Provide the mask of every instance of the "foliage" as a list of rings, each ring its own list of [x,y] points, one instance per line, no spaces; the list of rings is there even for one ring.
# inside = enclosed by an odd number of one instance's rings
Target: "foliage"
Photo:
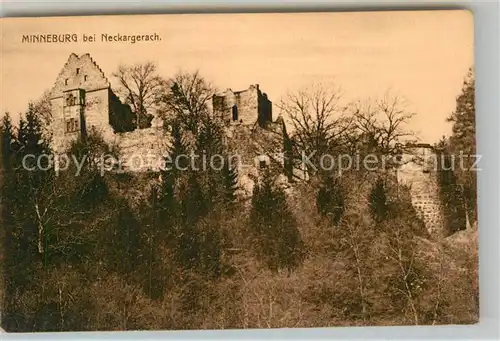
[[[131,65],[120,65],[118,69],[113,75],[118,81],[120,86],[119,91],[125,99],[125,103],[131,106],[137,118],[136,126],[139,128],[146,128],[151,126],[151,122],[153,118],[153,112],[157,104],[157,99],[161,92],[164,81],[157,73],[157,67],[155,63],[150,62]]]
[[[290,184],[279,182],[269,167],[256,177],[253,196],[248,202],[236,196],[239,175],[235,165],[229,165],[222,123],[210,114],[208,102],[214,89],[197,73],[182,73],[159,86],[154,109],[164,110],[170,142],[167,152],[173,162],[179,155],[222,155],[221,170],[204,169],[200,159],[193,166],[187,161],[156,174],[133,174],[116,178],[100,172],[100,154],[120,155],[120,151],[109,145],[95,131],[74,141],[67,152],[85,162],[80,170],[73,163],[65,170],[22,168],[22,158],[30,153],[36,157],[51,152],[45,125],[36,106],[30,105],[18,128],[6,116],[1,124],[2,146],[2,216],[1,223],[3,280],[2,327],[11,332],[55,331],[307,327],[460,323],[475,323],[478,317],[477,230],[466,229],[441,240],[431,240],[411,203],[408,188],[400,186],[395,190],[386,171],[374,173],[352,170],[337,178],[323,174],[314,181]],[[316,93],[324,102],[309,101],[307,110],[297,112],[297,124],[311,123],[303,132],[304,148],[323,148],[333,154],[354,146],[389,155],[409,132],[403,128],[410,115],[391,101],[380,102],[375,116],[364,109],[349,119],[337,121],[341,126],[329,126],[344,111],[332,102],[337,96],[325,90]],[[455,134],[441,150],[447,156],[458,148],[471,146],[469,125],[471,80],[457,105]],[[452,189],[457,185],[472,186],[467,174],[442,168],[438,174],[442,192],[450,208],[460,206]],[[462,226],[463,212],[448,213],[449,225]],[[132,199],[122,194],[127,187],[143,192],[143,197]],[[332,105],[315,118],[320,103]],[[361,139],[363,129],[375,139]],[[318,130],[314,123],[325,122]],[[315,134],[322,139],[307,138]],[[47,159],[40,165],[50,166]]]
[[[2,151],[1,149],[2,164],[5,170],[9,170],[11,167],[13,152],[12,148],[15,137],[14,136],[14,131],[11,120],[10,115],[7,113],[3,118],[0,126],[1,130],[1,135]]]
[[[329,215],[335,225],[338,224],[343,214],[345,209],[344,204],[344,190],[340,181],[338,178],[334,178],[327,176],[319,190],[317,195],[316,200],[318,211],[321,215],[325,216]]]
[[[200,125],[210,118],[210,112],[207,106],[209,100],[211,100],[214,93],[212,86],[197,72],[192,73],[184,72],[179,72],[173,77],[166,81],[165,88],[160,98],[160,114],[167,123],[174,123],[171,121],[176,121],[181,125],[181,129],[191,132],[191,134],[196,135],[200,129]]]
[[[374,101],[369,100],[355,102],[350,105],[350,110],[354,118],[355,134],[351,135],[356,139],[355,144],[361,143],[366,152],[378,155],[393,156],[398,153],[399,144],[406,142],[411,142],[414,137],[414,132],[409,129],[408,125],[415,114],[407,110],[405,101],[399,96],[395,96],[388,93],[382,99]]]
[[[262,183],[255,186],[252,201],[252,209],[249,218],[249,227],[253,233],[259,256],[270,269],[274,271],[281,269],[294,270],[301,264],[305,255],[305,250],[295,218],[288,208],[284,191],[280,188],[274,185],[273,177],[269,174],[265,174],[262,179]]]
[[[379,177],[375,183],[370,193],[369,199],[370,211],[372,217],[375,222],[379,223],[383,221],[387,218],[388,210],[388,206],[385,186],[383,178]]]
[[[303,152],[307,155],[312,155],[311,160],[312,167],[308,165],[308,171],[313,175],[320,166],[320,157],[325,154],[339,147],[344,143],[344,139],[351,126],[351,119],[345,115],[345,108],[340,105],[341,93],[340,89],[334,84],[314,84],[309,88],[305,88],[296,92],[288,93],[284,100],[278,105],[282,113],[290,119],[294,133],[293,138],[294,154],[301,156]]]
[[[463,187],[463,194],[467,208],[467,212],[471,220],[477,221],[477,178],[475,162],[480,160],[476,157],[475,95],[475,79],[474,70],[470,69],[467,76],[464,81],[461,94],[457,97],[455,110],[447,120],[453,123],[453,133],[450,139],[450,146],[451,152],[458,157],[462,157],[463,168],[457,169],[457,180]]]
[[[446,140],[442,140],[438,146],[438,151],[437,155],[438,159],[438,172],[437,176],[440,198],[444,214],[446,235],[450,235],[458,231],[466,228],[467,224],[466,217],[465,204],[461,188],[457,182],[457,178],[455,174],[455,157],[450,154],[448,145]]]

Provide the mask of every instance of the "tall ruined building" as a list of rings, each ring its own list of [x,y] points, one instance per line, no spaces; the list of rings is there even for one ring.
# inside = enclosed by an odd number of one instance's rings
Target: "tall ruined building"
[[[113,133],[129,131],[135,129],[135,116],[128,105],[122,104],[111,88],[110,83],[100,68],[88,54],[78,56],[72,53],[58,76],[50,94],[53,122],[52,130],[54,139],[53,146],[56,151],[62,150],[80,134],[86,134],[90,129],[95,129],[106,137]]]
[[[257,122],[261,126],[265,126],[267,123],[272,122],[272,102],[268,99],[267,94],[261,91],[258,84],[250,85],[248,89],[240,91],[232,91],[231,89],[227,89],[224,93],[213,96],[213,107],[215,112],[221,116],[226,123],[239,123],[247,125],[251,125]]]

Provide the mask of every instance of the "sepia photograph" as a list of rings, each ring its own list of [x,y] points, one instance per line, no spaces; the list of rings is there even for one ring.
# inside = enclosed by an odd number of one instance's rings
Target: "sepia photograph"
[[[476,151],[474,40],[474,14],[465,10],[120,15],[13,18],[1,18],[0,165],[0,327],[7,333],[45,332],[347,327],[352,326],[471,325],[479,322],[477,183],[481,157]]]

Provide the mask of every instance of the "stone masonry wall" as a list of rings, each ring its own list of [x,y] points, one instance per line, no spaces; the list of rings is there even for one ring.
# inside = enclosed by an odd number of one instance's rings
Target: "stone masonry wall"
[[[436,172],[434,168],[434,153],[431,148],[423,147],[425,148],[415,148],[410,153],[403,156],[402,165],[398,171],[398,182],[402,184],[407,185],[410,189],[412,203],[419,217],[421,218],[430,234],[436,237],[440,237],[444,236],[444,221],[441,203],[439,195],[439,186],[437,182]]]
[[[109,137],[110,132],[109,121],[109,99],[110,83],[102,71],[89,54],[85,54],[79,57],[73,52],[59,74],[50,93],[52,115],[53,147],[56,152],[64,150],[72,140],[78,136],[78,132],[66,132],[66,120],[69,118],[78,118],[79,126],[87,131],[93,127],[102,133],[105,137]],[[82,88],[86,102],[79,106],[68,106],[66,102],[66,96],[70,93],[78,94],[81,90],[77,90]]]
[[[169,144],[169,137],[165,135],[165,131],[161,128],[152,127],[145,129],[138,129],[134,131],[114,134],[113,144],[117,146],[121,153],[120,158],[122,162],[123,170],[128,171],[135,172],[156,171],[160,170],[161,163],[165,154],[168,150]]]
[[[55,82],[50,94],[52,116],[53,146],[56,151],[61,151],[68,146],[68,144],[78,136],[78,132],[66,132],[66,120],[69,118],[78,118],[79,126],[83,129],[87,131],[94,128],[100,132],[106,138],[110,138],[112,130],[109,124],[109,109],[110,83],[102,71],[89,54],[85,54],[80,57],[73,53],[69,56],[68,60],[60,72]],[[81,90],[84,94],[85,102],[78,108],[75,106],[68,106],[66,102],[66,96],[70,93],[78,94]]]
[[[272,103],[268,98],[266,93],[262,93],[259,89],[258,91],[258,110],[259,114],[258,119],[260,125],[262,126],[269,122],[273,122],[272,109]]]
[[[214,96],[213,104],[215,109],[219,111],[225,122],[239,123],[247,125],[252,125],[258,122],[262,125],[267,122],[272,121],[272,104],[269,100],[266,95],[261,92],[258,83],[254,85],[250,85],[248,89],[240,91],[234,92],[230,89],[228,89],[222,94]],[[236,110],[238,117],[236,121],[233,120],[233,110]]]
[[[92,129],[98,129],[103,135],[107,135],[113,132],[109,124],[109,88],[99,90],[86,92],[85,115],[86,126],[89,131]]]
[[[50,129],[53,135],[52,146],[55,151],[62,151],[66,147],[67,141],[65,138],[65,129],[64,120],[63,116],[55,113],[63,113],[63,107],[64,99],[63,96],[51,99],[52,118],[53,117]]]
[[[251,85],[247,90],[235,93],[236,97],[236,101],[238,109],[238,117],[240,121],[244,124],[253,124],[257,121],[258,115],[258,89],[255,85]]]
[[[62,96],[62,93],[67,90],[79,88],[88,91],[106,88],[110,88],[110,83],[102,71],[89,54],[85,54],[80,57],[73,53],[72,53],[68,59],[68,60],[60,72],[51,91],[51,98]]]

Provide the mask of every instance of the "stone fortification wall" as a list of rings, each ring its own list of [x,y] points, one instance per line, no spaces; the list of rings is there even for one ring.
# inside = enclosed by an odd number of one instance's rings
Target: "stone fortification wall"
[[[412,203],[417,213],[424,223],[427,229],[430,234],[439,237],[444,235],[444,220],[441,203],[439,195],[439,187],[437,180],[435,162],[435,154],[433,150],[430,146],[411,148],[408,153],[403,155],[402,165],[398,171],[398,183],[409,186]]]

